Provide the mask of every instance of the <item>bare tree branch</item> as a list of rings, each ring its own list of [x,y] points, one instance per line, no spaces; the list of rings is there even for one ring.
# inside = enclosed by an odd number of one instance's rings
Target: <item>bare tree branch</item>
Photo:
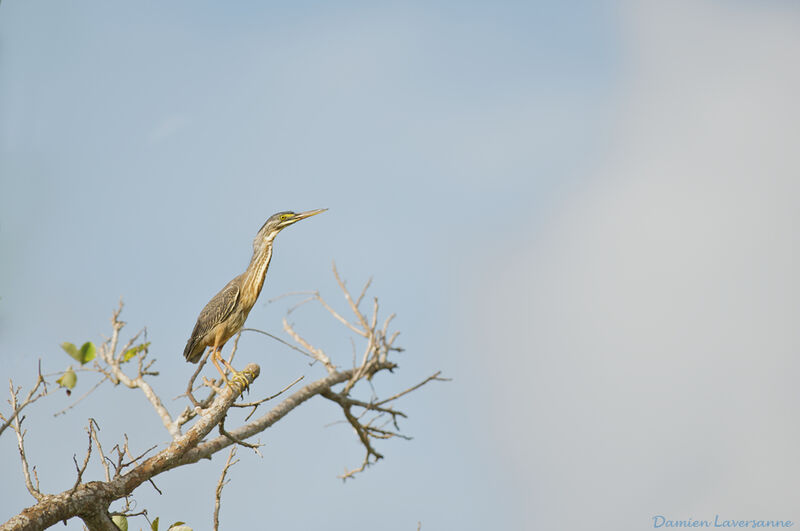
[[[88,443],[88,447],[86,455],[82,466],[79,466],[75,455],[73,453],[73,459],[76,469],[77,473],[77,477],[72,490],[73,494],[80,484],[81,484],[82,478],[90,459],[93,443],[91,431],[87,428],[89,438]]]
[[[94,442],[95,446],[97,447],[101,462],[105,472],[106,481],[110,481],[111,477],[109,464],[101,446],[97,433],[100,429],[96,421],[90,417],[88,429],[91,437]]]
[[[341,278],[336,267],[335,262],[332,262],[332,269],[335,277],[343,293],[353,312],[359,319],[362,328],[364,332],[369,329],[366,320],[360,311],[356,302],[354,302],[347,288],[345,283]],[[371,283],[371,278],[366,284],[362,291],[362,292],[358,299],[359,304],[367,289]]]
[[[312,354],[303,350],[292,344],[274,335],[262,330],[253,328],[243,328],[240,332],[246,332],[246,331],[259,333],[260,334],[265,335],[273,339],[306,356],[314,358]]]
[[[31,479],[29,466],[24,446],[24,441],[25,431],[22,430],[21,425],[25,417],[20,417],[17,415],[14,420],[13,428],[16,434],[18,443],[18,449],[22,465],[26,488],[33,497],[39,501],[43,499],[44,495],[39,490],[38,478],[37,476],[36,485],[34,485]],[[16,400],[14,400],[15,404],[11,407],[16,407]]]
[[[332,363],[329,357],[320,349],[315,348],[295,331],[293,327],[289,324],[288,320],[284,316],[283,323],[284,329],[294,340],[305,348],[313,358],[320,362],[325,366],[329,373],[335,372],[336,368]]]
[[[232,442],[239,445],[252,449],[259,457],[263,457],[258,448],[264,445],[259,443],[255,444],[249,443],[239,439],[234,436],[224,429],[224,425],[225,417],[223,417],[218,426],[219,434],[226,437]]]
[[[26,486],[38,502],[0,526],[0,531],[23,529],[42,529],[59,521],[79,516],[90,529],[114,529],[109,514],[109,505],[119,499],[125,499],[124,510],[115,514],[131,514],[131,493],[144,482],[149,482],[160,493],[153,480],[161,473],[208,458],[228,447],[232,449],[218,482],[215,497],[214,528],[218,529],[221,494],[229,469],[239,460],[234,460],[236,446],[241,445],[258,451],[259,445],[247,441],[275,424],[301,404],[319,394],[342,409],[345,421],[352,427],[365,451],[365,458],[359,467],[345,472],[340,478],[348,479],[384,457],[375,446],[382,440],[392,438],[411,439],[400,432],[398,420],[407,416],[392,405],[398,399],[432,381],[446,381],[437,372],[413,386],[380,400],[370,380],[379,371],[393,371],[397,366],[388,356],[403,349],[394,345],[398,333],[388,331],[395,314],[390,315],[380,323],[378,298],[374,298],[368,315],[360,309],[372,280],[366,282],[357,298],[352,297],[334,265],[333,273],[355,320],[349,322],[316,292],[307,300],[289,309],[288,314],[307,303],[315,301],[365,343],[357,362],[354,342],[353,367],[346,370],[335,365],[323,350],[313,345],[284,318],[284,329],[298,346],[279,340],[285,344],[325,366],[326,375],[295,390],[259,417],[251,419],[261,405],[282,395],[301,381],[302,376],[271,396],[247,402],[236,403],[243,389],[238,385],[221,387],[223,382],[204,379],[209,394],[201,400],[195,398],[195,381],[200,375],[207,358],[203,358],[188,382],[185,395],[190,403],[177,417],[173,418],[149,383],[147,378],[158,375],[151,368],[155,360],[146,359],[148,342],[136,344],[144,330],[134,335],[119,349],[120,333],[125,324],[120,318],[122,301],[112,315],[112,335],[100,347],[92,370],[104,375],[98,385],[107,379],[114,383],[141,390],[172,438],[169,444],[146,459],[155,446],[135,457],[130,451],[127,436],[106,455],[100,443],[97,422],[90,418],[87,430],[89,446],[81,466],[73,456],[78,478],[72,488],[58,494],[40,493],[35,467],[31,470],[36,481],[34,485],[24,448],[21,409],[40,397],[39,386],[45,384],[42,374],[24,402],[19,402],[12,383],[11,390],[13,415],[5,424],[12,425],[17,435]],[[105,474],[105,481],[83,481],[94,445],[97,449]],[[224,423],[230,407],[252,407],[241,425],[228,430]],[[261,373],[258,365],[250,364],[243,371],[248,387]],[[131,360],[136,355],[136,369],[123,370],[123,364]],[[371,391],[368,400],[354,396],[362,389]],[[232,360],[237,350],[239,334],[228,357]],[[207,439],[216,426],[220,435]]]
[[[13,382],[9,379],[9,386],[10,392],[16,405],[12,405],[12,412],[7,418],[0,414],[0,420],[4,421],[0,428],[0,435],[11,425],[24,408],[41,398],[48,395],[47,383],[42,374],[41,367],[41,360],[39,360],[37,378],[35,383],[26,396],[21,402],[17,402],[16,396],[19,390],[14,388]],[[37,395],[37,391],[41,385],[42,389]]]
[[[373,406],[382,406],[382,405],[398,399],[399,398],[415,390],[432,381],[451,381],[450,378],[440,378],[441,371],[437,371],[436,373],[430,376],[421,382],[405,390],[373,404]],[[376,409],[376,407],[373,407],[369,409]]]
[[[226,387],[223,394],[219,395],[211,406],[186,433],[178,437],[166,448],[134,468],[128,473],[115,476],[111,481],[82,483],[78,487],[55,495],[42,495],[37,505],[27,508],[4,524],[0,526],[0,531],[44,529],[56,523],[79,515],[91,529],[104,529],[105,523],[111,521],[107,514],[110,503],[127,495],[144,482],[167,470],[175,467],[175,463],[180,463],[188,452],[193,448],[220,422],[227,411],[242,391],[238,388]],[[249,383],[255,380],[261,371],[257,364],[249,364],[243,372]]]
[[[215,503],[213,517],[213,527],[214,531],[219,530],[219,514],[221,502],[221,496],[223,488],[230,480],[225,479],[230,468],[234,465],[239,462],[239,459],[233,460],[236,452],[236,446],[233,446],[229,454],[216,487],[215,494]]]
[[[148,374],[147,367],[143,366],[143,356],[140,355],[138,375],[134,378],[129,377],[121,368],[122,354],[133,345],[133,338],[117,355],[116,350],[119,339],[119,334],[126,323],[118,319],[123,307],[122,301],[120,301],[118,307],[112,314],[112,337],[110,341],[103,344],[99,350],[99,354],[116,381],[120,382],[130,388],[137,388],[141,390],[161,420],[166,429],[174,440],[180,436],[180,426],[173,419],[157,395],[144,377]]]
[[[257,401],[245,403],[234,403],[232,407],[237,407],[241,408],[248,407],[253,407],[252,411],[248,414],[244,421],[247,421],[254,414],[260,404],[269,401],[279,396],[299,382],[305,378],[302,375],[276,393],[270,396],[264,398]]]

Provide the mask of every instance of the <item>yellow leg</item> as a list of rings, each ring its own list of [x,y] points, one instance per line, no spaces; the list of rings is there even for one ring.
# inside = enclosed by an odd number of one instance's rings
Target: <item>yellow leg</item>
[[[211,358],[212,361],[222,377],[224,382],[227,384],[229,384],[228,378],[219,363],[221,361],[220,351],[219,347],[214,346],[216,347],[212,347]]]
[[[222,364],[233,374],[235,374],[239,371],[236,371],[230,363],[225,359],[220,354],[219,359]]]
[[[231,387],[231,383],[219,363],[221,362],[231,373],[231,378],[236,385],[240,388],[239,393],[249,389],[249,380],[243,372],[236,371],[228,361],[221,357],[221,348],[214,346],[211,356],[213,362],[226,384]]]

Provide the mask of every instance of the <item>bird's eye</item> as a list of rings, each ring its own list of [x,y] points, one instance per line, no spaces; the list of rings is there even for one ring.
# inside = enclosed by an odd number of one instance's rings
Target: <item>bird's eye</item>
[[[284,214],[280,216],[280,220],[285,220],[289,219],[290,216],[288,214]]]

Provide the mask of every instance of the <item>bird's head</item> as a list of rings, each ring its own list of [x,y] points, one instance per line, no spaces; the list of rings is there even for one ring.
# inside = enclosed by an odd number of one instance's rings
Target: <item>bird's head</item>
[[[279,212],[269,217],[259,231],[254,241],[254,248],[265,242],[271,242],[281,230],[301,220],[323,212],[328,209],[318,209],[300,213],[296,213],[289,211]]]

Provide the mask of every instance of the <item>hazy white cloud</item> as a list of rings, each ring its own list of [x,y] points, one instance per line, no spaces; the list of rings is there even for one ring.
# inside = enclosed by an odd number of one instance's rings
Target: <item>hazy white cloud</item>
[[[509,479],[517,483],[524,508],[519,526],[531,529],[651,529],[656,513],[675,519],[727,517],[800,520],[792,493],[800,467],[797,387],[800,302],[797,228],[800,224],[800,106],[796,100],[800,90],[800,13],[785,7],[717,3],[633,3],[624,15],[629,75],[609,165],[596,173],[527,241],[510,243],[505,260],[486,263],[475,282],[486,286],[474,318],[486,332],[481,347],[494,385],[495,432]]]

